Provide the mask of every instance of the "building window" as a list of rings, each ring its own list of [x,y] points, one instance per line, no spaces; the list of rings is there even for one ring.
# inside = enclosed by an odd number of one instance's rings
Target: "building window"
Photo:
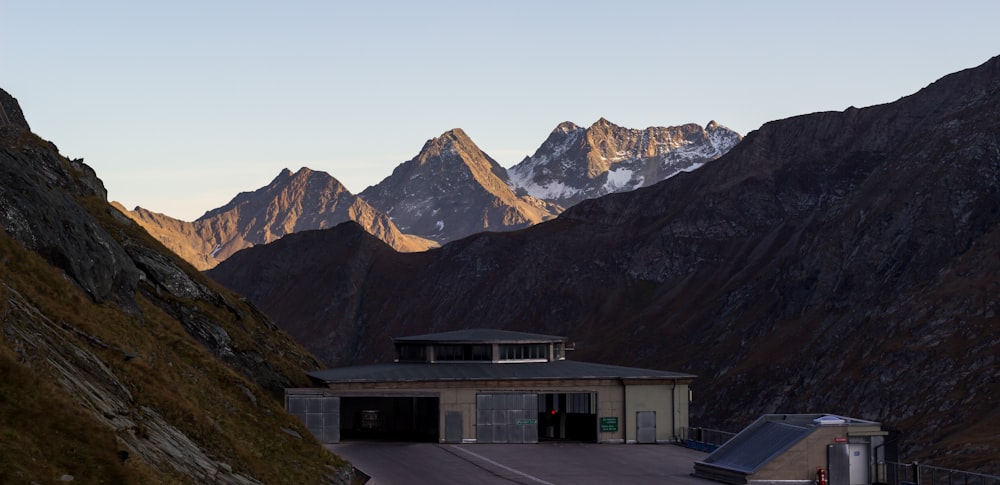
[[[397,345],[398,361],[403,362],[427,362],[427,346],[424,344],[418,344],[416,345],[410,344]]]
[[[434,361],[492,361],[491,346],[487,344],[437,344],[434,348]]]
[[[500,355],[499,360],[548,360],[547,350],[549,345],[542,343],[540,344],[500,344]]]

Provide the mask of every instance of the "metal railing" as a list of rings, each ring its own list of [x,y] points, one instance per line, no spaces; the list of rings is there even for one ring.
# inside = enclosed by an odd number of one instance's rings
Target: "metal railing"
[[[697,427],[692,427],[684,429],[684,439],[682,444],[687,447],[701,451],[712,452],[737,434],[729,432],[713,429]]]
[[[879,462],[876,469],[877,477],[876,483],[882,483],[890,485],[1000,485],[1000,476],[977,473],[918,464],[917,462],[909,463]]]

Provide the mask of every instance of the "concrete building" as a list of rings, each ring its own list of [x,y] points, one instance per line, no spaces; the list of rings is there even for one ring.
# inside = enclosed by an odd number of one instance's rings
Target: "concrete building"
[[[688,424],[689,386],[695,375],[565,360],[566,337],[484,329],[473,329],[394,339],[396,362],[316,371],[309,374],[318,387],[287,389],[285,396],[286,409],[299,417],[323,443],[336,443],[342,439],[369,438],[458,443],[533,443],[542,440],[571,440],[592,442],[649,443],[677,441]]]
[[[762,416],[708,456],[694,465],[695,476],[730,484],[756,484],[811,485],[816,483],[818,469],[822,468],[830,485],[855,485],[870,484],[877,471],[877,464],[896,459],[895,441],[886,439],[890,432],[883,430],[880,423],[828,414],[772,414]]]

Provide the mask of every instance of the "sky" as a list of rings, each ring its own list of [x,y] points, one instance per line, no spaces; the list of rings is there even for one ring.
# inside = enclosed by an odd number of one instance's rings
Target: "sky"
[[[355,194],[389,176],[396,166],[416,156],[425,141],[460,127],[488,154],[508,169],[536,150],[560,121],[589,126],[602,117],[629,129],[716,121],[745,135],[769,121],[802,114],[885,103],[913,93],[946,74],[977,66],[1000,53],[1000,1],[810,1],[537,1],[223,1],[0,0],[0,87],[18,99],[33,132],[55,143],[65,157],[85,159],[103,181],[112,200],[191,221],[238,195],[267,185],[283,168],[328,171]]]

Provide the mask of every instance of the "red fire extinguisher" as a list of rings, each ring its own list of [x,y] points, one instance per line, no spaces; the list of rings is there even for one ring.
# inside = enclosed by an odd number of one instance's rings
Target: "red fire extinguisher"
[[[828,481],[825,469],[818,467],[816,474],[817,478],[816,479],[816,485],[828,485]]]

